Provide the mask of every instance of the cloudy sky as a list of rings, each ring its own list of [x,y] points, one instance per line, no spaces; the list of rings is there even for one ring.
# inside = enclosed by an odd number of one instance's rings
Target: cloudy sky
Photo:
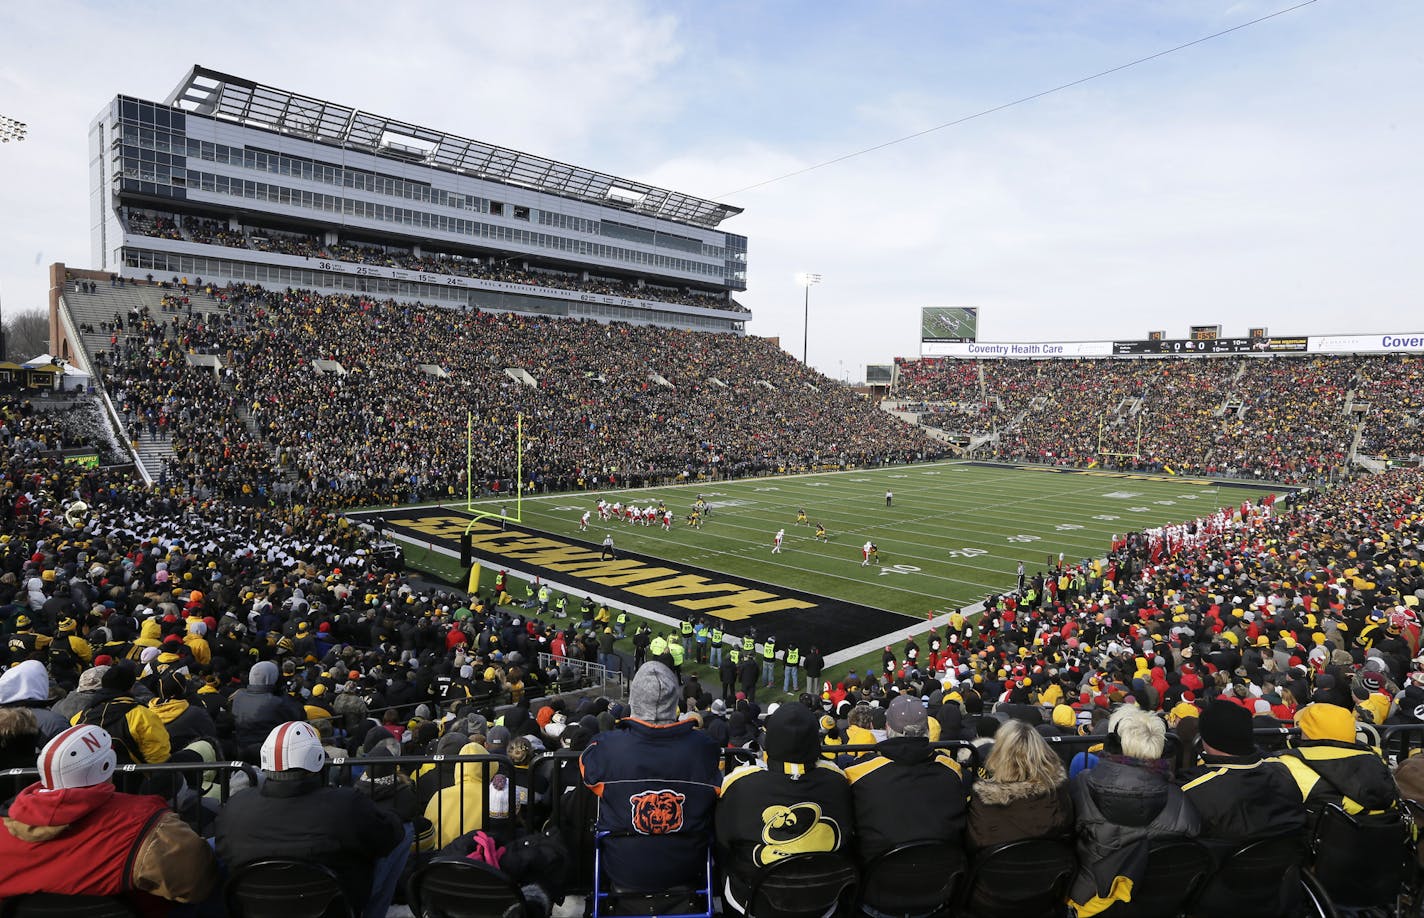
[[[1422,4],[1411,0],[1328,0],[1114,75],[838,165],[744,192],[745,186],[1059,85],[1288,7],[1299,0],[966,0],[646,2],[332,4],[92,3],[0,4],[0,112],[30,125],[26,142],[0,146],[0,291],[6,311],[42,306],[49,262],[88,262],[85,126],[114,93],[161,99],[194,62],[374,112],[745,206],[726,228],[749,236],[749,330],[801,353],[802,299],[795,272],[821,272],[825,281],[811,292],[810,361],[828,374],[858,379],[864,364],[917,353],[920,306],[979,305],[982,340],[1071,340],[1138,337],[1158,327],[1180,337],[1189,324],[1224,324],[1227,335],[1265,324],[1274,334],[1421,331],[1419,222],[1424,211]]]

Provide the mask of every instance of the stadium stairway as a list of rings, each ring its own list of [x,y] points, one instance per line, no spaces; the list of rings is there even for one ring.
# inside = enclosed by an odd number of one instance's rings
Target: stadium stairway
[[[71,330],[76,333],[80,354],[73,355],[93,374],[96,388],[108,391],[93,359],[94,353],[109,348],[109,335],[99,330],[100,323],[112,321],[116,313],[126,318],[130,311],[148,306],[153,314],[160,314],[162,297],[166,290],[153,286],[129,284],[122,287],[113,287],[99,281],[93,294],[76,291],[72,283],[67,285],[61,296],[63,309],[67,313]],[[143,433],[135,445],[133,433],[124,428],[121,419],[116,420],[115,439],[133,446],[133,454],[151,480],[159,480],[166,460],[174,454],[168,437],[154,439]],[[79,331],[84,326],[92,327],[94,331]]]
[[[955,442],[951,434],[940,428],[920,425],[918,413],[899,410],[904,404],[898,401],[884,400],[879,404],[882,410],[904,423],[914,426],[932,438],[951,444]]]

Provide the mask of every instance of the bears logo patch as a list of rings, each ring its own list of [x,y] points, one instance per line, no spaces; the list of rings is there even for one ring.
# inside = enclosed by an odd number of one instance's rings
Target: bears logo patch
[[[639,833],[647,835],[662,835],[680,831],[684,822],[684,807],[686,795],[669,789],[662,789],[633,795],[629,798],[632,811],[632,828]]]

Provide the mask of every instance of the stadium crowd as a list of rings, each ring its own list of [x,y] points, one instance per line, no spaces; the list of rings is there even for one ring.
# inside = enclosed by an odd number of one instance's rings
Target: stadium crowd
[[[1209,535],[1173,541],[1153,532],[1127,535],[1103,557],[1026,575],[1020,591],[987,599],[986,610],[886,648],[881,667],[826,679],[763,709],[754,689],[765,667],[756,644],[743,660],[754,690],[724,698],[702,687],[669,638],[645,642],[627,701],[574,689],[573,660],[596,661],[620,638],[606,608],[552,620],[515,606],[511,582],[473,597],[403,576],[378,560],[371,532],[320,510],[248,504],[148,487],[118,471],[71,466],[24,446],[53,436],[53,419],[5,397],[0,545],[0,768],[37,768],[37,780],[11,781],[0,840],[0,899],[37,891],[128,895],[153,914],[178,901],[195,914],[217,905],[219,876],[269,856],[314,857],[333,869],[348,900],[364,915],[382,915],[410,871],[440,857],[499,860],[538,908],[590,883],[590,828],[614,832],[603,853],[608,880],[622,890],[661,892],[701,875],[709,843],[726,880],[718,887],[728,915],[745,905],[760,872],[789,852],[840,852],[860,864],[906,841],[943,842],[952,868],[1014,839],[1051,838],[1077,849],[1067,899],[1077,915],[1112,914],[1145,895],[1148,852],[1166,840],[1199,839],[1221,865],[1245,842],[1312,828],[1333,803],[1366,830],[1403,831],[1403,800],[1423,796],[1420,762],[1402,740],[1378,747],[1356,731],[1422,722],[1424,681],[1416,608],[1424,594],[1424,472],[1396,471],[1233,511]],[[252,764],[258,787],[240,781],[225,803],[199,777],[206,764],[233,758]],[[1365,854],[1378,869],[1337,876],[1329,892],[1346,904],[1391,860],[1378,846]],[[254,298],[288,324],[331,303]],[[482,763],[379,764],[394,754],[494,756]],[[190,773],[115,774],[118,764],[192,762]],[[253,341],[277,337],[278,322],[252,308]],[[193,392],[168,383],[154,393],[177,399],[176,426]],[[1274,877],[1233,893],[1277,895]],[[1239,899],[1200,906],[1204,915],[1230,912]],[[398,324],[375,304],[366,321]],[[537,764],[560,749],[581,759]],[[1351,857],[1351,845],[1315,855]],[[357,754],[354,771],[331,761]],[[371,338],[342,345],[359,354]]]
[[[1360,448],[1368,454],[1402,458],[1424,456],[1424,374],[1419,357],[1410,356],[1401,358],[1377,357],[1366,359],[1360,371],[1363,383],[1357,397],[1368,403],[1371,422],[1363,428]]]
[[[902,362],[895,396],[920,404],[928,416],[925,423],[979,433],[999,431],[995,458],[1057,464],[1160,471],[1166,466],[1179,473],[1252,477],[1294,483],[1322,482],[1344,468],[1357,428],[1362,429],[1361,446],[1366,453],[1405,456],[1419,453],[1418,412],[1424,405],[1424,393],[1411,369],[1418,361],[1406,356],[1341,356],[1302,357],[955,361],[939,358]],[[1368,412],[1347,411],[1352,390],[1355,403],[1369,404]],[[953,412],[941,411],[945,402],[973,409]]]
[[[737,312],[748,312],[743,305],[718,293],[676,288],[652,283],[638,283],[548,268],[519,269],[510,263],[516,260],[529,264],[524,255],[506,258],[479,258],[427,250],[418,255],[414,251],[392,246],[348,241],[326,244],[317,236],[247,224],[235,231],[224,221],[187,215],[179,217],[129,208],[126,217],[130,230],[136,234],[176,240],[184,238],[184,232],[193,242],[353,263],[569,290]]]
[[[465,405],[474,411],[470,463],[480,490],[509,490],[515,472],[518,416],[524,416],[526,486],[559,489],[764,473],[790,469],[876,464],[940,457],[943,447],[798,362],[765,339],[593,322],[471,312],[307,292],[236,288],[173,294],[156,316],[144,308],[102,324],[110,345],[95,357],[132,434],[173,437],[172,477],[192,494],[262,499],[287,486],[303,501],[326,506],[464,496],[467,461]],[[217,354],[225,366],[220,374],[188,363],[189,353]],[[316,360],[334,360],[344,372],[318,372]],[[523,369],[535,384],[517,381],[505,369]],[[193,310],[191,297],[208,298],[205,309]],[[439,367],[443,375],[431,375],[419,365]]]

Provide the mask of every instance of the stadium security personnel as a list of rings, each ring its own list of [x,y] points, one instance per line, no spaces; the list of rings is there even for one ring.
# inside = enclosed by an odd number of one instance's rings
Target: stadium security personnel
[[[681,639],[681,643],[684,653],[691,653],[694,639],[694,623],[689,619],[685,619],[680,622]]]
[[[721,665],[723,658],[723,632],[719,624],[715,624],[711,626],[710,635],[709,665],[716,667]]]
[[[550,591],[546,585],[541,585],[538,591],[538,598],[539,614],[546,615],[549,610]]]
[[[784,659],[783,682],[783,692],[790,693],[799,692],[799,674],[800,654],[799,647],[793,644],[787,648]]]
[[[665,656],[668,652],[668,642],[659,634],[655,634],[651,639],[648,646],[648,651],[650,658],[655,659]]]
[[[626,628],[628,615],[625,610],[620,610],[615,620],[615,633],[618,638],[623,638],[626,632]]]
[[[708,642],[709,628],[704,619],[699,618],[694,628],[695,651],[695,662],[702,664],[708,663]]]
[[[685,654],[682,645],[669,637],[667,644],[667,652],[671,659],[672,663],[671,667],[675,675],[681,678],[681,666],[685,658]]]
[[[769,635],[762,647],[763,668],[762,675],[766,687],[770,687],[774,684],[775,668],[775,635]]]

